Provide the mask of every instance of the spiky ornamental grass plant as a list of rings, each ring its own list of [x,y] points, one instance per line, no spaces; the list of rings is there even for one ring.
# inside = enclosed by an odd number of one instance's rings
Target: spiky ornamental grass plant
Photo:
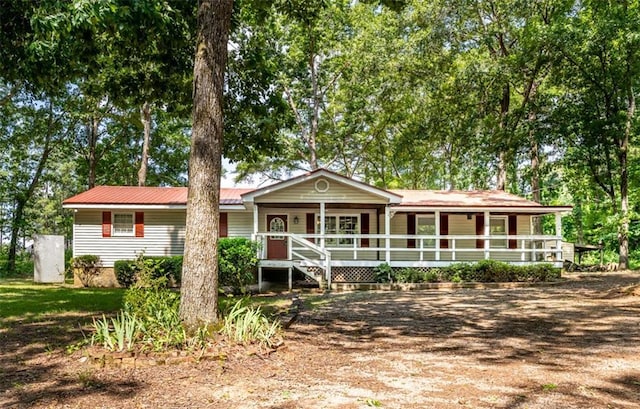
[[[221,332],[230,339],[236,342],[244,344],[252,343],[256,342],[271,347],[277,345],[280,341],[279,335],[281,331],[280,323],[276,321],[270,322],[262,312],[259,307],[254,308],[247,305],[244,300],[238,300],[224,318],[223,324]]]

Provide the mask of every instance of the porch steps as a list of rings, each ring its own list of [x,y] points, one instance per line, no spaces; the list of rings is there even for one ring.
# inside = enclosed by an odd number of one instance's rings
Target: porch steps
[[[316,267],[312,268],[301,260],[294,260],[292,264],[295,269],[303,273],[307,277],[313,281],[319,283],[321,289],[325,283],[324,276],[324,270],[320,269]]]

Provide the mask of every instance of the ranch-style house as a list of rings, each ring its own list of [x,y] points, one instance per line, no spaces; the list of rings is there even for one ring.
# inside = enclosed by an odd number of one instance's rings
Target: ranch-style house
[[[373,268],[384,262],[394,267],[431,268],[455,263],[492,259],[516,264],[549,263],[561,268],[563,259],[561,215],[571,210],[570,206],[545,206],[502,191],[384,190],[324,169],[320,169],[271,185],[254,189],[222,188],[220,196],[220,237],[245,237],[260,241],[258,281],[262,285],[263,273],[276,269],[287,271],[290,285],[293,272],[323,283],[373,281]],[[184,245],[187,187],[153,187],[99,186],[65,200],[62,206],[74,210],[73,255],[94,254],[101,258],[107,278],[103,285],[116,285],[112,264],[117,260],[134,258],[141,252],[149,256],[182,255]],[[555,215],[555,235],[532,234],[534,216]]]

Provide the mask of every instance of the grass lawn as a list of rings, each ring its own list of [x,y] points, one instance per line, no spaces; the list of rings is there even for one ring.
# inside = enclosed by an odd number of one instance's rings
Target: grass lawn
[[[22,320],[33,321],[50,314],[62,314],[70,312],[87,313],[107,313],[114,312],[121,308],[124,289],[82,288],[77,288],[64,284],[35,284],[28,280],[8,280],[0,280],[0,320]]]
[[[17,279],[1,279],[0,284],[0,320],[11,320],[34,321],[49,315],[62,314],[72,312],[85,314],[114,313],[122,307],[125,290],[117,288],[83,288],[73,287],[68,284],[34,284],[31,280]],[[261,295],[250,297],[248,302],[261,308],[266,315],[275,315],[285,311],[291,306],[291,294],[273,294],[271,295]],[[222,295],[219,298],[219,307],[221,311],[226,311],[242,297],[229,297]],[[308,297],[314,301],[320,301],[320,295]]]

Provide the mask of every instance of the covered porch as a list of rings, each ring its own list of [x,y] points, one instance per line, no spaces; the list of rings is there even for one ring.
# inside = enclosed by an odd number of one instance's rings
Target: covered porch
[[[560,209],[551,214],[555,222],[555,234],[532,234],[534,221],[542,213],[505,213],[503,209],[482,212],[433,210],[417,212],[393,209],[391,205],[368,209],[354,205],[340,206],[320,204],[316,207],[292,208],[284,221],[271,223],[275,218],[269,217],[274,209],[267,206],[255,211],[256,220],[264,219],[264,224],[257,222],[253,236],[260,244],[259,256],[260,261],[259,278],[261,283],[263,267],[287,269],[291,287],[293,272],[297,270],[317,281],[329,284],[333,281],[351,282],[372,280],[374,268],[385,262],[393,268],[412,268],[425,269],[447,266],[456,263],[491,259],[518,265],[541,263],[549,263],[558,268],[562,267],[562,212],[567,209]]]

